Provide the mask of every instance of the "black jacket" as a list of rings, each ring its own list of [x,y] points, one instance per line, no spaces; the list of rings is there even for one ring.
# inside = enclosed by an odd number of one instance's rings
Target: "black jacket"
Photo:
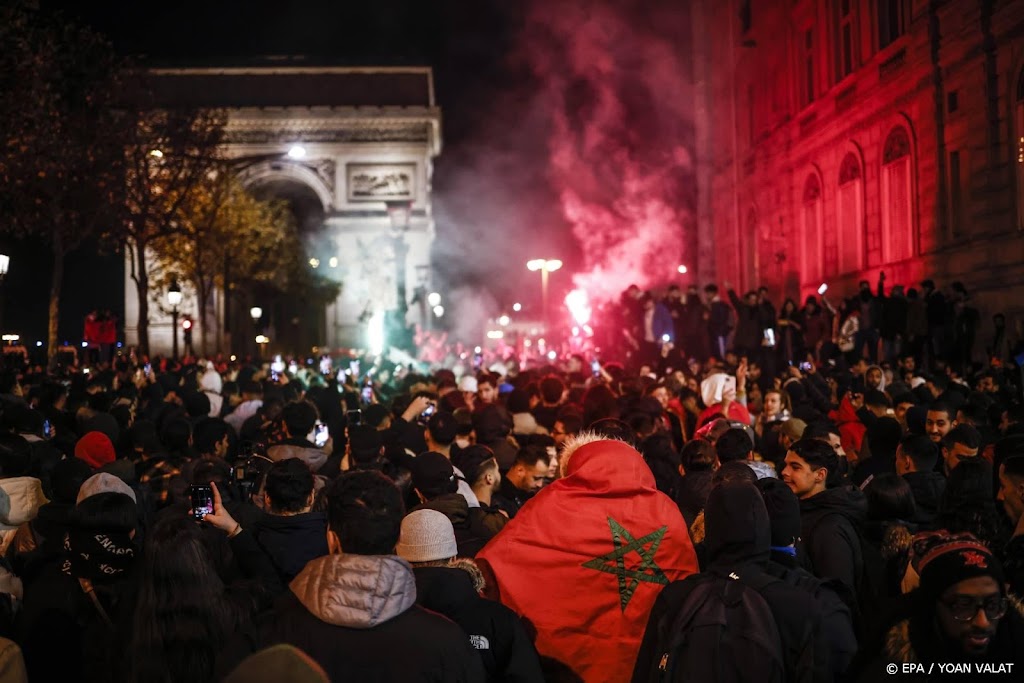
[[[519,617],[511,610],[500,603],[480,597],[474,586],[474,580],[482,582],[480,571],[472,561],[460,560],[449,567],[414,567],[418,605],[449,618],[461,627],[480,656],[487,674],[487,680],[492,683],[533,682],[543,683],[543,678],[538,655]]]
[[[327,525],[326,515],[322,512],[309,512],[288,516],[265,514],[252,528],[255,539],[271,559],[282,582],[287,584],[298,574],[309,561],[328,554],[326,535]]]
[[[822,627],[824,639],[829,647],[829,661],[832,671],[838,678],[848,670],[858,650],[858,643],[850,610],[842,596],[844,589],[841,583],[834,580],[821,580],[797,565],[795,557],[781,554],[773,550],[766,571],[770,575],[780,579],[786,583],[806,592],[814,598],[822,610]]]
[[[713,472],[707,471],[689,472],[681,478],[675,497],[675,501],[688,527],[692,525],[699,513],[703,510],[712,487]]]
[[[863,527],[866,516],[867,505],[865,496],[860,490],[852,486],[842,486],[826,490],[812,497],[800,501],[803,549],[810,564],[809,568],[816,577],[839,579],[855,596],[863,573],[863,557],[858,530]]]
[[[910,487],[914,498],[917,514],[915,522],[924,526],[930,526],[934,521],[938,512],[940,502],[946,486],[946,478],[939,472],[932,471],[930,472],[913,472],[902,475]]]
[[[415,605],[415,581],[410,565],[396,556],[367,556],[350,554],[326,556],[310,561],[269,613],[236,635],[225,648],[217,666],[219,681],[247,656],[279,642],[290,644],[305,652],[322,667],[332,681],[358,681],[362,683],[478,683],[486,680],[481,659],[460,627],[445,618]]]
[[[507,478],[503,477],[499,485],[499,489],[492,497],[492,506],[505,512],[510,519],[514,518],[519,509],[531,498],[533,493],[521,490],[511,483]]]
[[[771,534],[769,518],[760,493],[750,484],[735,484],[717,487],[711,493],[705,511],[708,570],[724,576],[734,573],[744,579],[767,573]],[[787,670],[787,680],[832,681],[832,675],[829,660],[829,648],[822,625],[822,609],[811,594],[784,581],[774,581],[759,591],[772,613],[778,629],[783,649],[782,658]],[[658,635],[667,631],[701,576],[694,575],[670,584],[660,593],[650,614],[632,678],[634,682],[656,680]],[[813,662],[810,677],[796,670],[807,666],[808,661]]]
[[[479,507],[470,508],[464,497],[458,493],[441,495],[414,508],[410,512],[421,509],[430,509],[438,511],[446,515],[452,523],[455,533],[459,557],[472,558],[496,534],[485,525],[486,511]]]

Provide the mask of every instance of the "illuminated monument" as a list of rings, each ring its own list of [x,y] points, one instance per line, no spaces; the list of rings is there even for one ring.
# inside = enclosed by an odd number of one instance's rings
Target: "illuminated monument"
[[[287,199],[296,213],[310,267],[341,283],[341,294],[335,302],[316,312],[312,342],[334,348],[367,346],[367,332],[386,317],[416,324],[423,308],[408,305],[416,288],[429,286],[431,244],[436,233],[431,208],[432,161],[441,151],[440,111],[435,102],[432,69],[425,67],[367,68],[298,66],[291,62],[284,65],[216,68],[174,68],[150,70],[158,101],[170,105],[217,108],[228,110],[225,154],[235,161],[243,182],[257,194]],[[251,300],[246,292],[232,292],[228,327],[249,334],[248,307],[267,303]],[[160,320],[157,306],[151,306],[151,345],[156,353],[170,348],[169,320]],[[126,285],[126,335],[129,344],[134,343],[138,308],[133,285]],[[211,308],[211,331],[224,318],[224,292],[218,292]],[[277,320],[277,335],[281,339],[292,320]],[[186,298],[181,308],[195,315],[195,305]],[[247,347],[236,338],[231,345],[238,350]],[[157,300],[164,292],[150,293]]]

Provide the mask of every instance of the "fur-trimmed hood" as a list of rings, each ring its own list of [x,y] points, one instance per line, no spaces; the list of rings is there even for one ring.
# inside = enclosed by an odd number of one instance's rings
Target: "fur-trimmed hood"
[[[887,661],[903,663],[915,663],[923,661],[913,642],[912,633],[912,620],[908,618],[898,622],[890,628],[886,634],[882,654]],[[1008,593],[1007,597],[1010,603],[1010,610],[1000,623],[999,629],[993,643],[1003,635],[1005,630],[1009,625],[1011,614],[1016,616],[1018,622],[1024,621],[1024,602],[1015,595]],[[951,661],[957,657],[949,657]]]

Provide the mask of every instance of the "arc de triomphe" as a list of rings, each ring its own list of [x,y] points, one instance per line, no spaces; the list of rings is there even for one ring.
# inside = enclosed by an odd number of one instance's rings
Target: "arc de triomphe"
[[[228,110],[225,154],[236,161],[244,183],[256,190],[292,187],[312,198],[322,212],[323,226],[307,247],[311,264],[342,284],[341,295],[325,312],[321,343],[331,347],[365,348],[384,314],[400,309],[397,294],[403,271],[407,303],[417,286],[429,287],[431,244],[436,233],[431,208],[432,161],[441,151],[440,111],[435,102],[432,70],[428,67],[315,67],[287,65],[219,68],[174,68],[150,70],[158,101],[170,105],[218,108]],[[170,351],[170,318],[150,305],[151,350],[156,353]],[[126,336],[129,344],[135,342],[138,305],[133,284],[126,280]],[[219,291],[208,323],[213,327],[225,304]],[[180,311],[195,316],[195,300],[187,290]],[[410,306],[407,322],[418,323],[425,307]],[[156,304],[163,293],[151,292]]]

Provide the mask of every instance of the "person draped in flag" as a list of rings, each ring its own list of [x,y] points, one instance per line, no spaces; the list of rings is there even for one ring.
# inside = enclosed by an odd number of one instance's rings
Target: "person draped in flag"
[[[672,500],[656,489],[654,476],[639,453],[630,445],[594,432],[584,432],[566,443],[561,461],[562,477],[540,491],[476,557],[491,577],[492,595],[520,615],[533,633],[547,681],[619,682],[629,680],[650,610],[663,587],[698,571],[698,564],[684,519]]]

